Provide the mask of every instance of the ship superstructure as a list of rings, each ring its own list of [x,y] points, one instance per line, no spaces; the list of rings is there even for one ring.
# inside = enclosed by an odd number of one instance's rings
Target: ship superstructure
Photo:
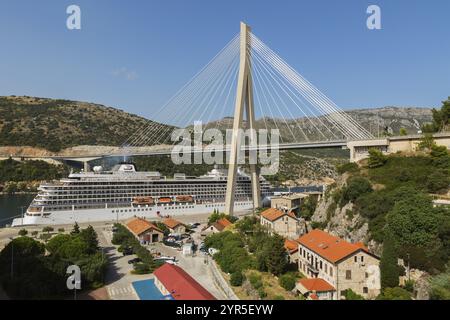
[[[212,212],[216,209],[220,211],[224,209],[227,179],[227,170],[215,168],[203,176],[197,177],[188,176],[184,174],[175,174],[173,178],[168,178],[157,172],[143,172],[137,171],[135,165],[131,163],[120,163],[109,171],[105,171],[100,167],[94,167],[94,171],[75,173],[71,173],[68,178],[57,181],[40,184],[37,195],[28,208],[24,217],[14,220],[13,225],[46,224],[60,224],[78,222],[118,220],[134,216],[151,217],[174,215],[185,215]],[[252,208],[251,178],[244,172],[239,170],[236,185],[235,198],[236,202],[235,207],[236,211],[248,210]],[[269,184],[261,177],[261,197],[267,196],[269,192]]]

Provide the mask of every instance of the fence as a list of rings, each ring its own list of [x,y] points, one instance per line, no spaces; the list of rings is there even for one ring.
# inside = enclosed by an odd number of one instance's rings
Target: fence
[[[210,272],[211,272],[213,280],[216,285],[224,294],[229,300],[239,300],[239,299],[234,292],[230,287],[227,282],[223,277],[217,265],[213,259],[209,257],[208,256],[207,261]]]

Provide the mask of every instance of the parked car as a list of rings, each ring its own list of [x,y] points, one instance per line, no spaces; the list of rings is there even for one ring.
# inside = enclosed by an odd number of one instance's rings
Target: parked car
[[[212,256],[217,253],[219,252],[219,250],[214,248],[209,248],[208,251],[208,253]]]
[[[128,264],[133,264],[138,263],[142,261],[141,259],[137,257],[137,258],[132,259],[128,261]]]
[[[177,263],[177,261],[175,257],[161,256],[163,257],[155,257],[154,260],[156,262],[160,262],[172,264],[176,265]]]
[[[124,256],[133,254],[133,249],[130,247],[125,247],[123,250],[123,254]]]

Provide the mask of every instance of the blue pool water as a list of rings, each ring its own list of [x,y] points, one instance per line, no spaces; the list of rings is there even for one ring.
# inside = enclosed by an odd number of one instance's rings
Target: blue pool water
[[[155,279],[136,281],[132,283],[132,284],[135,290],[138,295],[140,300],[172,300],[174,299],[170,296],[171,295],[167,296],[162,295],[158,288],[155,285],[154,280]]]

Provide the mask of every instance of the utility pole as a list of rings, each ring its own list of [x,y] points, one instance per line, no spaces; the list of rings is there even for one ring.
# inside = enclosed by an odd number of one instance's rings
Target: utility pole
[[[410,271],[410,255],[411,254],[407,253],[408,261],[408,281],[412,280],[411,279],[410,274],[411,276]]]
[[[10,277],[11,275],[11,280],[13,280],[14,274],[14,268],[13,270],[14,264],[14,241],[13,243],[14,238],[11,237],[10,239],[11,241],[11,273]]]
[[[25,206],[20,206],[21,210],[22,224],[23,225],[24,214],[24,210]]]

